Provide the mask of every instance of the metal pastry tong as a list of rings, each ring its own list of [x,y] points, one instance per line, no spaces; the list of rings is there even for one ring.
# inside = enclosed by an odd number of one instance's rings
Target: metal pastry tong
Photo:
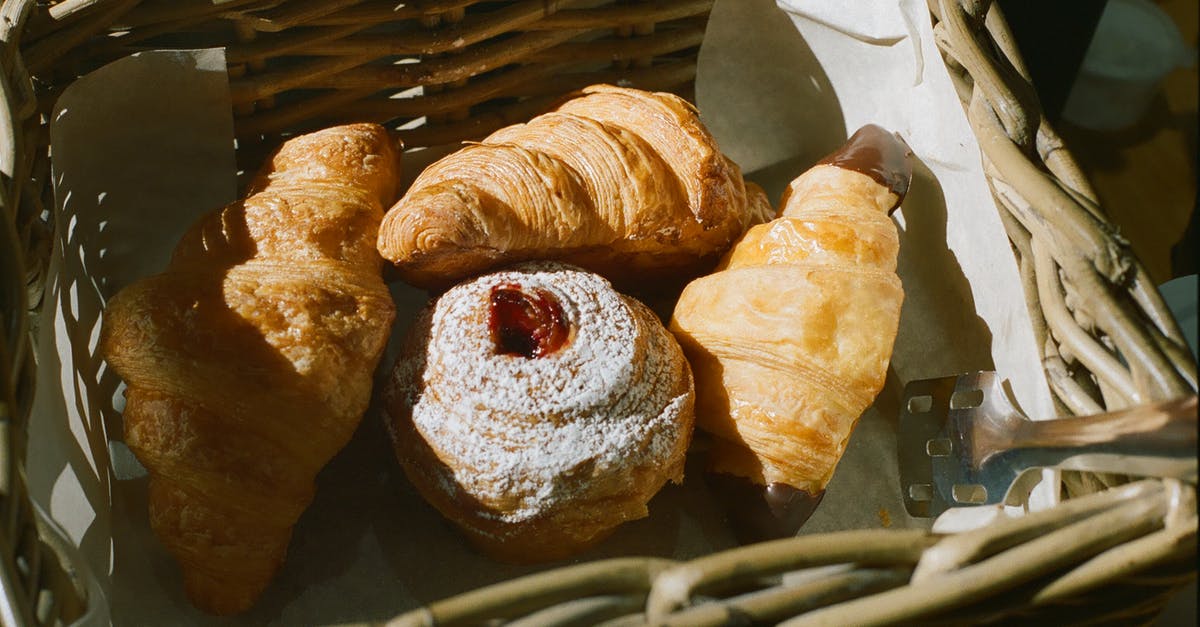
[[[1032,422],[1011,403],[999,377],[992,371],[911,382],[905,388],[898,429],[900,479],[905,507],[912,517],[934,517],[953,506],[1001,503],[1014,480],[1026,469],[1045,467],[1176,478],[1195,483],[1197,472],[1197,397],[1193,395],[1167,402],[1095,415]]]

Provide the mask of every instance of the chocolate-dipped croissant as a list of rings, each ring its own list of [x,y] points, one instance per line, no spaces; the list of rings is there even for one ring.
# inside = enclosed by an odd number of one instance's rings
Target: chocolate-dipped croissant
[[[675,95],[598,85],[527,123],[503,128],[477,144],[469,145],[429,166],[385,217],[379,235],[379,249],[406,282],[422,287],[441,287],[480,271],[523,259],[557,259],[594,271],[619,284],[690,278],[712,266],[722,252],[750,226],[770,218],[771,209],[761,189],[744,183],[739,168],[721,153],[692,106]]]
[[[687,285],[678,302],[670,325],[693,366],[697,393],[697,426],[712,436],[710,468],[713,487],[738,503],[731,508],[735,530],[746,540],[792,535],[815,508],[846,446],[855,423],[882,388],[897,329],[904,290],[895,272],[899,244],[897,230],[887,215],[901,203],[911,177],[907,146],[897,137],[874,125],[862,128],[840,149],[793,181],[785,193],[779,218],[749,230],[712,273]]]
[[[375,241],[384,206],[395,198],[399,153],[382,126],[362,124],[328,129],[287,141],[267,163],[245,199],[206,215],[182,237],[165,272],[136,282],[121,291],[107,304],[100,344],[103,356],[127,383],[124,428],[126,442],[149,472],[149,519],[153,531],[180,563],[187,595],[198,608],[214,614],[229,614],[249,609],[282,563],[294,524],[313,498],[315,475],[348,441],[368,406],[374,371],[396,311],[383,281]]]

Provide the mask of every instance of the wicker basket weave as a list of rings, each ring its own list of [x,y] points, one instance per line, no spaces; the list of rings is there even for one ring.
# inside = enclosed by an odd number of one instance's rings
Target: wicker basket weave
[[[25,433],[33,397],[33,347],[29,337],[30,312],[38,308],[53,232],[46,119],[57,93],[79,74],[139,49],[227,46],[240,158],[251,163],[258,147],[276,144],[280,134],[353,118],[390,122],[411,147],[478,137],[528,116],[565,91],[598,81],[688,92],[711,0],[610,1],[346,0],[4,0],[0,5],[0,204],[0,487],[0,615],[7,624],[69,624],[88,610],[86,577],[71,558],[73,548],[33,508],[24,485]],[[1197,516],[1194,486],[1157,478],[1128,483],[1117,477],[1064,472],[1061,506],[954,536],[918,531],[851,531],[796,538],[731,550],[686,562],[632,558],[582,564],[475,590],[399,617],[389,625],[463,624],[503,618],[526,624],[720,624],[754,622],[801,624],[961,623],[1030,617],[1052,623],[1143,623],[1158,613],[1172,591],[1195,576]],[[987,0],[929,0],[935,35],[983,153],[984,166],[1017,257],[1049,382],[1063,413],[1089,414],[1194,393],[1195,364],[1174,321],[1140,264],[1103,216],[1092,190],[1045,119],[1001,13]],[[391,98],[420,85],[420,96]],[[809,568],[800,579],[781,574]]]

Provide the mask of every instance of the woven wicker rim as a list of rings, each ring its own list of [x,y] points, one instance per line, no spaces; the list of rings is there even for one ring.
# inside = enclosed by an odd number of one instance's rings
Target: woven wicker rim
[[[407,133],[409,145],[429,145],[478,134],[526,117],[557,95],[586,82],[626,80],[651,89],[683,88],[694,75],[694,56],[712,0],[669,0],[577,8],[578,2],[514,1],[497,11],[475,14],[476,0],[430,0],[400,5],[379,0],[67,0],[41,5],[33,0],[4,0],[0,7],[0,136],[4,226],[0,228],[0,544],[1,617],[8,625],[69,623],[87,612],[89,580],[68,541],[32,507],[24,483],[25,435],[34,387],[29,313],[38,308],[53,229],[45,114],[60,88],[83,68],[160,41],[166,35],[219,22],[234,30],[228,49],[239,137],[247,147],[334,110],[383,121],[426,115],[431,125]],[[500,617],[527,624],[725,624],[746,619],[793,624],[856,624],[977,622],[1022,616],[1057,622],[1144,621],[1158,612],[1170,592],[1195,576],[1197,518],[1194,486],[1174,481],[1064,472],[1062,505],[964,534],[944,536],[920,531],[853,531],[807,536],[735,549],[685,562],[637,558],[603,561],[547,572],[466,593],[399,616],[388,625],[459,624]],[[1047,123],[1001,12],[989,0],[929,0],[935,36],[982,150],[984,167],[1016,255],[1049,382],[1063,413],[1096,413],[1195,393],[1195,365],[1178,327],[1139,262],[1106,219],[1073,158]],[[564,50],[574,59],[617,59],[615,64],[587,75],[560,75]],[[403,20],[418,22],[426,34],[399,43],[372,30]],[[380,84],[396,89],[423,84],[426,96],[403,103],[379,102]],[[408,54],[424,54],[423,72],[374,66],[373,61]],[[807,578],[779,585],[780,574],[809,568]],[[280,67],[275,60],[303,52],[305,64]],[[485,74],[516,58],[528,61],[510,72]],[[499,97],[510,104],[480,113],[476,106]],[[617,40],[579,37],[598,28],[616,34]]]

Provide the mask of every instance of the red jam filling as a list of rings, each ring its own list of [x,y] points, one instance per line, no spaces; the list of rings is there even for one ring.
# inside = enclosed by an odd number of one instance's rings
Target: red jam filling
[[[497,353],[519,355],[529,358],[541,357],[557,351],[567,340],[570,331],[560,303],[550,292],[540,289],[525,290],[518,285],[510,283],[494,286],[491,291],[489,325]]]

